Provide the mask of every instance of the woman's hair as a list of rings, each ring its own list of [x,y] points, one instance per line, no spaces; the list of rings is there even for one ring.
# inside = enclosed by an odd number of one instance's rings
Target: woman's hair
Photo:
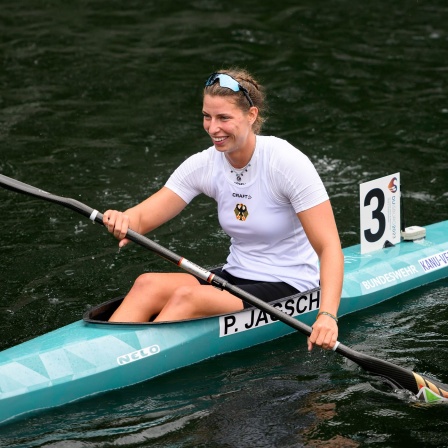
[[[258,108],[258,115],[256,120],[253,125],[253,129],[256,134],[260,133],[262,126],[266,120],[265,116],[266,110],[264,89],[246,70],[238,68],[231,68],[229,69],[222,69],[215,72],[229,75],[245,88],[252,101],[254,106]],[[248,111],[251,106],[247,98],[242,91],[235,92],[232,89],[220,86],[219,80],[211,85],[205,87],[204,91],[204,95],[219,96],[230,96],[235,99],[235,103],[242,111]]]

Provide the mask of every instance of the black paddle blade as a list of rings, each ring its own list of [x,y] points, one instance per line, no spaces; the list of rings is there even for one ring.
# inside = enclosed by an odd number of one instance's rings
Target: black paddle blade
[[[418,395],[422,388],[426,388],[443,399],[448,400],[448,386],[437,381],[425,377],[412,371],[383,360],[356,351],[340,343],[336,350],[336,352],[351,360],[370,373],[382,377],[398,389],[404,389]]]
[[[99,214],[95,214],[95,217],[92,216],[93,209],[74,199],[55,195],[52,194],[40,189],[0,174],[0,186],[8,190],[31,196],[40,198],[46,201],[54,203],[70,209],[90,218],[96,222],[102,224],[102,218]]]

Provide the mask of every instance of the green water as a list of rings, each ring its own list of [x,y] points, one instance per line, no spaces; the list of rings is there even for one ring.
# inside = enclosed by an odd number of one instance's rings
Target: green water
[[[267,88],[271,115],[263,132],[285,138],[308,154],[318,169],[331,196],[343,246],[359,243],[358,183],[400,171],[408,225],[424,225],[448,219],[448,31],[448,7],[444,1],[308,1],[120,1],[2,0],[0,11],[0,172],[55,194],[76,198],[97,209],[129,207],[160,187],[180,161],[211,144],[202,129],[201,96],[203,82],[212,71],[231,64],[249,68]],[[448,446],[447,406],[418,406],[330,352],[307,354],[303,336],[294,335],[263,346],[211,360],[153,381],[73,404],[0,428],[0,447],[28,447],[267,447]],[[115,241],[100,227],[61,207],[2,190],[0,194],[1,233],[0,282],[0,346],[1,350],[76,320],[91,306],[126,291],[140,272],[174,268],[142,248],[129,247],[119,252]],[[448,281],[442,281],[340,321],[340,339],[348,345],[448,382]],[[219,229],[213,203],[201,197],[178,218],[149,236],[200,265],[209,266],[223,261],[229,241]]]

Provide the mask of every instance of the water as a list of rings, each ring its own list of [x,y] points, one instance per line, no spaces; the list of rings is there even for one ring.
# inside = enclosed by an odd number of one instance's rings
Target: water
[[[447,219],[448,118],[447,83],[448,60],[447,5],[441,0],[362,3],[345,0],[327,2],[209,1],[24,1],[3,0],[0,15],[0,172],[53,193],[75,198],[97,209],[129,207],[160,187],[174,168],[190,154],[210,145],[201,125],[201,88],[209,73],[225,65],[245,66],[266,84],[271,112],[264,133],[284,137],[307,153],[315,163],[330,193],[344,247],[358,242],[358,184],[400,170],[408,224],[423,225]],[[44,413],[0,428],[0,445],[7,447],[187,447],[448,446],[446,406],[420,406],[333,354],[319,351],[307,354],[303,336],[293,335],[275,342],[208,361],[152,381]],[[1,244],[0,350],[77,320],[88,307],[126,291],[141,271],[174,269],[167,263],[138,246],[118,251],[115,241],[100,228],[61,207],[0,190]],[[448,281],[441,281],[340,321],[340,339],[355,348],[448,382]],[[151,235],[153,239],[201,265],[211,266],[225,259],[228,241],[219,229],[212,202],[202,197],[171,223]]]

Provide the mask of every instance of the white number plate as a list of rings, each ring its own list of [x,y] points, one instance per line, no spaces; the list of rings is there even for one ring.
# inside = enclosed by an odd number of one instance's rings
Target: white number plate
[[[400,184],[400,172],[361,184],[360,185],[360,219],[361,253],[366,253],[383,248],[386,241],[393,244],[399,243],[401,239],[400,228],[400,197],[401,193]]]

